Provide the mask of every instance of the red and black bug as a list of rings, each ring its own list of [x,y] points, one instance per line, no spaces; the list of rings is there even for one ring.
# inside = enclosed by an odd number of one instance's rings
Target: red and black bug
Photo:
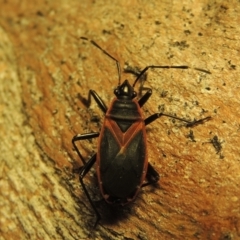
[[[122,84],[120,77],[120,65],[118,61],[103,49],[95,42],[82,37],[82,39],[90,41],[96,47],[116,62],[119,80],[118,85],[114,91],[115,97],[108,108],[98,94],[93,90],[89,91],[88,99],[85,105],[90,106],[92,96],[100,108],[105,114],[105,118],[100,132],[95,132],[83,134],[79,134],[73,137],[72,142],[76,151],[83,163],[83,168],[81,166],[79,178],[83,189],[90,203],[96,214],[96,218],[95,227],[100,219],[100,215],[90,196],[83,180],[85,176],[96,162],[96,169],[99,186],[101,193],[106,202],[110,204],[125,205],[135,200],[141,188],[150,184],[156,183],[160,177],[153,167],[148,161],[147,155],[146,126],[162,116],[164,116],[186,122],[186,127],[191,127],[204,122],[210,119],[209,117],[193,121],[189,121],[170,114],[162,113],[156,113],[144,119],[141,108],[145,104],[152,94],[151,88],[145,88],[146,92],[139,100],[136,99],[137,93],[133,90],[136,84],[149,68],[168,68],[188,69],[188,66],[157,66],[153,65],[145,67],[139,74],[132,86],[127,79]],[[87,162],[82,156],[76,144],[77,141],[88,139],[98,138],[98,146],[97,151]],[[196,67],[195,69],[206,73],[210,72]]]

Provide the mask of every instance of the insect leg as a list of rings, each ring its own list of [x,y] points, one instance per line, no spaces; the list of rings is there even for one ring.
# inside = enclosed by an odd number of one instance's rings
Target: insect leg
[[[146,88],[144,89],[148,91],[138,100],[138,103],[141,108],[148,100],[152,94],[152,89],[148,88]]]
[[[156,170],[153,167],[150,163],[148,163],[148,167],[146,177],[148,180],[149,181],[145,183],[141,186],[144,187],[148,185],[153,184],[159,181],[160,177]]]
[[[96,132],[94,132],[92,133],[81,134],[75,135],[72,139],[72,143],[78,155],[82,161],[84,165],[86,165],[86,161],[85,160],[81,154],[77,146],[76,145],[76,141],[84,140],[86,139],[90,139],[98,137],[100,133]]]
[[[89,90],[88,99],[87,99],[83,97],[79,94],[78,96],[80,100],[85,106],[89,108],[91,104],[91,97],[93,97],[95,101],[101,110],[105,113],[107,112],[107,107],[106,105],[97,93],[93,90]]]
[[[100,133],[97,132],[93,133],[79,134],[73,137],[72,142],[73,146],[84,165],[84,166],[80,168],[79,176],[79,180],[82,187],[95,213],[97,218],[95,223],[94,226],[95,227],[100,219],[100,215],[97,210],[90,196],[83,180],[83,179],[92,167],[93,165],[96,161],[96,153],[86,162],[84,158],[82,156],[76,144],[76,141],[95,138],[99,136],[99,134]]]
[[[86,187],[84,181],[83,183],[83,179],[85,176],[89,171],[92,167],[93,165],[96,161],[96,152],[90,159],[81,169],[79,176],[79,180],[84,191],[92,207],[95,212],[96,216],[96,221],[94,225],[95,228],[97,224],[101,217],[92,200]]]
[[[176,116],[168,114],[162,113],[155,113],[144,120],[146,126],[147,125],[151,123],[162,116],[164,116],[175,119],[188,123],[186,125],[186,127],[192,127],[196,125],[204,123],[206,121],[210,120],[211,118],[209,115],[208,117],[197,120],[191,121],[185,120],[187,119],[180,118]]]

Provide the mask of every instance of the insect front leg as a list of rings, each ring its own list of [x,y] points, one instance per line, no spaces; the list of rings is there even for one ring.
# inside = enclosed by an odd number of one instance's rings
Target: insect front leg
[[[99,108],[105,113],[107,112],[107,107],[106,105],[98,94],[93,90],[89,90],[88,99],[87,99],[83,97],[79,94],[78,97],[79,97],[81,102],[87,107],[89,108],[91,104],[91,97],[93,97]]]
[[[145,91],[146,89],[146,92],[138,101],[139,106],[142,107],[148,100],[152,94],[152,89],[150,88],[146,88],[148,87],[144,88]]]

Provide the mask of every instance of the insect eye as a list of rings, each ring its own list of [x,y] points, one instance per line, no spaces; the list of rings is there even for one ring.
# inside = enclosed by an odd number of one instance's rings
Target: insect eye
[[[114,94],[118,97],[120,93],[119,90],[119,88],[118,87],[114,89]]]
[[[136,97],[137,95],[136,91],[133,91],[132,98],[132,99]]]

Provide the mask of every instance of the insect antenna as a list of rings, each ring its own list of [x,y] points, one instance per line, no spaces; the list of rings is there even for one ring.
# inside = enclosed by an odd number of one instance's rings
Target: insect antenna
[[[151,69],[158,68],[171,69],[169,68],[184,69],[192,69],[203,72],[208,74],[212,74],[211,73],[210,71],[199,68],[194,68],[187,66],[164,66],[152,65],[148,65],[150,66],[146,66],[140,73],[136,79],[133,84],[133,88],[135,86],[138,81],[149,68]]]
[[[85,37],[81,37],[79,38],[87,41],[88,41],[103,52],[106,55],[115,61],[117,66],[118,74],[118,85],[120,85],[121,79],[121,69],[119,61],[111,55],[105,50],[96,43],[96,42]]]

